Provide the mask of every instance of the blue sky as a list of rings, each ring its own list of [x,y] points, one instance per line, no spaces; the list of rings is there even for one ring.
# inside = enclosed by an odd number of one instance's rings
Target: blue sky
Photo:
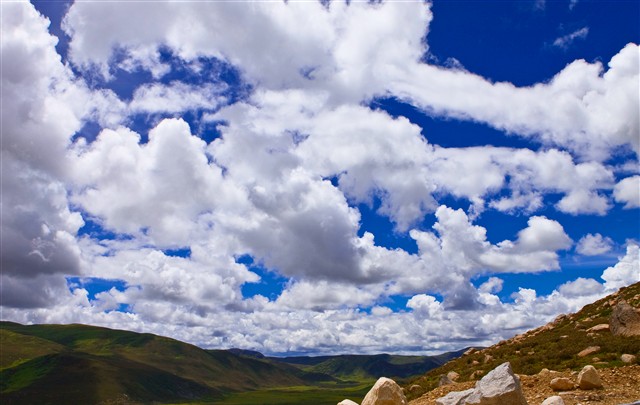
[[[2,3],[2,44],[2,319],[28,323],[86,323],[167,335],[210,348],[242,347],[272,354],[393,353],[433,353],[495,342],[548,321],[640,279],[638,248],[640,221],[638,53],[640,4],[634,1],[535,1],[295,2],[184,2],[172,3],[28,2]]]

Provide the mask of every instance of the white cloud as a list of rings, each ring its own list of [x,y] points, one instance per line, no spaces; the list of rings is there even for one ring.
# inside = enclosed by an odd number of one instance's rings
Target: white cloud
[[[503,289],[504,280],[496,277],[491,277],[485,282],[479,286],[478,291],[485,293],[490,293],[494,294],[499,292]]]
[[[189,127],[183,120],[170,119],[161,121],[149,134],[149,143],[141,144],[139,135],[125,128],[114,130],[103,130],[92,144],[85,146],[81,144],[76,146],[74,181],[77,190],[72,199],[90,214],[102,218],[107,227],[121,233],[138,234],[145,228],[154,242],[161,246],[171,247],[188,245],[189,241],[202,239],[210,226],[211,217],[217,215],[223,207],[225,216],[232,216],[241,209],[246,198],[243,191],[223,180],[221,168],[210,162],[205,151],[206,144],[198,137],[191,135]]]
[[[202,86],[189,85],[181,82],[173,82],[168,85],[163,85],[156,83],[143,85],[137,88],[129,105],[132,112],[160,113],[158,112],[177,113],[192,110],[202,109],[213,110],[226,101],[222,94],[226,88],[216,86],[212,84],[206,84]]]
[[[624,209],[640,208],[640,176],[635,176],[627,177],[616,184],[614,188],[613,193],[615,200],[620,203],[624,203]]]
[[[589,32],[589,27],[584,27],[575,31],[563,36],[559,37],[555,39],[552,45],[559,48],[564,49],[568,49],[572,45],[575,40],[580,39],[585,39]]]
[[[572,297],[591,296],[594,294],[599,294],[603,292],[604,288],[602,284],[593,279],[578,278],[578,279],[563,284],[559,286],[558,291],[562,296],[567,297]]]
[[[607,291],[638,280],[638,246],[628,246],[627,256],[603,273],[604,285],[584,278],[564,284],[547,297],[522,288],[510,303],[500,301],[504,273],[540,272],[559,268],[559,253],[573,244],[559,221],[533,214],[549,202],[548,195],[558,196],[557,210],[575,215],[608,213],[612,197],[627,208],[638,207],[638,175],[615,183],[614,168],[602,164],[622,145],[638,149],[637,46],[630,44],[613,57],[606,71],[599,63],[573,62],[548,82],[522,88],[490,81],[458,68],[444,69],[419,62],[429,46],[423,41],[432,13],[425,2],[346,3],[256,3],[249,6],[226,2],[145,4],[75,2],[64,22],[71,39],[70,59],[77,71],[62,64],[45,21],[30,3],[2,3],[3,104],[2,197],[2,317],[23,322],[82,322],[163,334],[210,347],[248,347],[275,353],[294,351],[359,352],[449,350],[473,344],[485,345],[575,309]],[[548,146],[538,151],[498,147],[444,148],[428,143],[418,125],[365,106],[378,95],[401,97],[433,115],[479,121]],[[214,79],[200,86],[179,81],[142,84],[126,102],[110,90],[90,90],[81,75],[98,67],[107,79],[117,70],[149,70],[155,80],[166,75],[171,67],[160,58],[160,47],[194,72],[201,58],[218,58],[232,65],[253,88],[249,99],[227,106],[226,85]],[[224,121],[219,138],[207,145],[181,118],[162,120],[149,130],[148,139],[124,126],[137,113],[180,115],[195,110],[208,110],[205,120]],[[364,233],[356,203],[375,204],[403,235],[409,230],[419,253],[377,246],[375,231]],[[528,224],[514,239],[491,244],[485,228],[474,224],[475,217],[490,207],[506,213],[527,214]],[[260,278],[235,259],[244,254],[289,280],[278,298],[242,297],[242,286]],[[64,276],[121,280],[124,286],[90,296],[84,286],[68,286]],[[117,236],[113,239],[77,235],[84,222],[81,213]],[[604,250],[612,242],[597,234],[582,238],[576,251],[586,254]],[[103,128],[94,141],[72,137],[89,120]],[[447,197],[468,200],[472,205],[467,213],[440,204]],[[406,310],[394,311],[384,305],[397,295],[408,297]],[[161,252],[167,248],[190,248],[186,259]],[[436,218],[432,233],[418,226],[433,212]],[[469,281],[480,276],[491,276],[478,289]],[[117,311],[124,304],[131,312]]]
[[[615,266],[607,268],[603,273],[601,278],[605,281],[604,285],[607,291],[614,291],[620,288],[640,281],[640,247],[635,244],[629,244],[627,247],[625,256],[619,259],[618,263]]]
[[[594,234],[588,234],[581,238],[577,243],[576,250],[579,254],[587,256],[592,256],[601,255],[607,253],[612,250],[613,244],[612,238],[607,237],[603,237],[601,234],[598,233]]]
[[[409,65],[405,71],[412,81],[391,80],[387,88],[391,93],[427,111],[446,116],[483,122],[502,130],[546,144],[568,149],[584,159],[606,160],[616,146],[629,146],[638,154],[640,145],[637,135],[640,110],[636,89],[638,85],[638,45],[629,44],[610,60],[607,72],[599,62],[591,64],[582,60],[574,61],[557,74],[550,82],[519,88],[509,83],[492,83],[481,77],[473,74],[426,65]]]

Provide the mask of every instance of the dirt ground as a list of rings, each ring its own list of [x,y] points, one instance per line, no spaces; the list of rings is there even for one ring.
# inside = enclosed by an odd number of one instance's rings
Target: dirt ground
[[[558,395],[562,397],[566,405],[588,404],[599,405],[619,405],[640,401],[640,365],[632,365],[623,367],[602,369],[598,370],[604,385],[603,389],[589,390],[576,390],[560,392],[555,392],[550,388],[549,384],[552,379],[558,377],[568,377],[577,382],[577,373],[568,371],[558,372],[554,371],[544,372],[530,376],[520,376],[524,394],[529,405],[539,405],[547,398],[554,395]],[[475,382],[462,382],[440,387],[409,403],[411,405],[436,405],[435,400],[452,391],[461,391],[475,386]]]

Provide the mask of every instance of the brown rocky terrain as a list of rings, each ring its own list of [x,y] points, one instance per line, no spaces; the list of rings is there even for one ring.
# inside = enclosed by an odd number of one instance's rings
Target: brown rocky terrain
[[[561,396],[566,405],[588,404],[607,405],[617,405],[630,403],[640,400],[640,364],[620,367],[599,369],[598,371],[603,382],[603,389],[585,390],[576,389],[569,391],[555,392],[550,387],[550,381],[557,377],[566,377],[571,379],[575,382],[577,378],[577,373],[570,371],[544,371],[535,375],[519,375],[525,397],[529,405],[540,405],[546,398],[556,395]],[[455,383],[436,388],[417,399],[410,401],[408,405],[436,405],[436,399],[445,396],[448,392],[466,390],[475,386],[475,381],[467,381],[459,383]]]
[[[566,405],[587,404],[618,405],[640,401],[640,335],[634,333],[640,326],[636,323],[640,316],[640,283],[636,283],[585,307],[575,314],[562,315],[548,324],[481,350],[470,350],[462,357],[405,384],[405,392],[414,405],[436,404],[435,400],[453,391],[462,391],[474,387],[477,381],[502,362],[510,362],[515,373],[519,375],[525,397],[530,405],[542,403],[546,398],[557,395],[562,397]],[[550,386],[551,380],[564,377],[577,384],[578,372],[586,365],[595,365],[603,384],[602,388],[590,390],[572,389],[568,391],[553,391]],[[455,375],[455,382],[443,376]]]

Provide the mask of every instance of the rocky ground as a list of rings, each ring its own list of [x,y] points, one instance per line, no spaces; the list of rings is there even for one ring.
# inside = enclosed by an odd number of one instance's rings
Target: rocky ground
[[[550,381],[557,377],[566,377],[571,379],[575,382],[577,378],[577,374],[570,371],[559,372],[555,371],[544,371],[538,374],[530,376],[524,375],[520,376],[524,394],[529,405],[539,405],[547,398],[554,395],[561,395],[566,405],[588,404],[601,405],[617,405],[630,403],[640,400],[640,364],[621,367],[600,369],[598,370],[604,386],[602,389],[590,390],[576,390],[560,392],[554,392],[550,387]],[[410,402],[409,405],[435,405],[437,399],[452,391],[462,391],[475,386],[474,380],[460,383],[455,383],[437,388]]]

